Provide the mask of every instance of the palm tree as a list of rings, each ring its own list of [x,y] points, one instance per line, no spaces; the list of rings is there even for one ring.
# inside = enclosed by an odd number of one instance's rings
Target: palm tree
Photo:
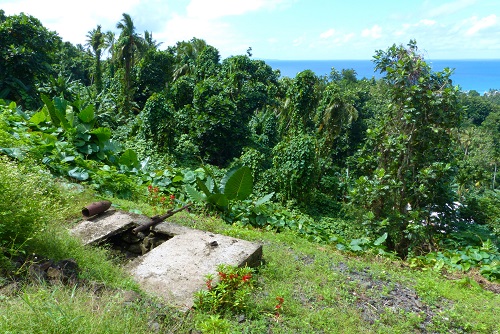
[[[191,74],[195,67],[195,63],[198,56],[207,46],[205,40],[196,38],[192,38],[190,41],[186,42],[187,41],[178,42],[176,46],[176,66],[174,70],[173,77],[174,81],[182,76]]]
[[[116,61],[115,48],[116,39],[115,38],[115,33],[111,31],[107,31],[104,35],[104,43],[103,48],[108,51],[109,57],[110,55],[109,64],[109,69],[110,77],[114,77],[114,71],[115,67],[114,66]]]
[[[163,43],[157,43],[156,40],[153,39],[153,35],[152,32],[146,31],[144,33],[144,39],[146,46],[147,49],[158,49],[158,47]]]
[[[104,44],[104,35],[101,31],[101,27],[99,24],[96,29],[89,31],[87,35],[87,41],[86,46],[91,49],[95,57],[95,70],[94,74],[96,89],[99,93],[102,89],[102,80],[101,59],[102,51]]]
[[[352,98],[347,90],[343,91],[340,86],[332,82],[324,91],[322,100],[316,116],[317,128],[318,133],[322,133],[325,139],[324,146],[325,150],[329,150],[332,143],[340,134],[343,127],[347,127],[358,117],[358,113],[353,104]]]
[[[136,54],[142,52],[145,48],[145,43],[143,38],[136,33],[134,24],[129,14],[123,13],[123,17],[116,27],[121,30],[121,32],[117,44],[117,55],[124,67],[124,77],[125,87],[128,91],[130,88],[130,75],[131,69],[135,62]]]

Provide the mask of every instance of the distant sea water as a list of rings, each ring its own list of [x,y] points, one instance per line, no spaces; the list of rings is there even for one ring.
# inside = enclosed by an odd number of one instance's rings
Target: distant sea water
[[[427,62],[435,72],[441,71],[447,67],[454,70],[451,78],[454,85],[459,85],[463,91],[475,90],[481,94],[485,93],[491,89],[500,90],[500,59],[490,60],[427,60]],[[374,71],[374,63],[370,60],[266,60],[264,61],[274,69],[279,69],[282,76],[295,77],[297,73],[307,69],[312,70],[317,76],[329,75],[333,66],[339,72],[343,69],[355,69],[358,79],[366,78],[370,79],[373,77],[377,79],[383,76],[379,73]]]

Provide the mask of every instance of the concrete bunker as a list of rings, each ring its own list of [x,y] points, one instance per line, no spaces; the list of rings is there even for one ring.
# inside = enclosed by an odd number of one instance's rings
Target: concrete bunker
[[[193,296],[196,291],[206,288],[204,277],[208,274],[217,274],[217,267],[221,264],[256,267],[260,265],[262,260],[262,244],[200,230],[190,228],[166,221],[151,225],[152,219],[145,216],[113,209],[106,210],[82,221],[72,229],[71,233],[81,239],[87,245],[98,245],[107,243],[118,252],[123,252],[125,261],[124,267],[140,285],[143,290],[161,298],[172,305],[184,309],[190,308],[193,303]],[[132,232],[141,226],[151,226],[146,230],[139,232]]]

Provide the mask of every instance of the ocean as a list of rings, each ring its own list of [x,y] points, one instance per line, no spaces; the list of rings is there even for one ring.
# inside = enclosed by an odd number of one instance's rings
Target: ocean
[[[496,90],[500,90],[500,59],[496,60],[427,60],[427,62],[435,72],[442,71],[446,66],[454,70],[451,78],[454,85],[459,85],[462,91],[475,90],[481,94],[483,94],[491,89]],[[267,60],[264,61],[274,69],[279,69],[282,76],[295,77],[297,73],[308,69],[314,71],[318,76],[325,75],[329,75],[332,67],[340,72],[343,69],[355,69],[358,79],[365,78],[379,78],[383,76],[379,73],[374,71],[374,63],[370,60]]]

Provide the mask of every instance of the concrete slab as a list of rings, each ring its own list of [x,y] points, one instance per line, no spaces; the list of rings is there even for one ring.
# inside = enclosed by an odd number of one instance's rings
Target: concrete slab
[[[170,304],[185,310],[190,308],[193,304],[193,293],[205,288],[205,275],[210,274],[217,274],[218,265],[223,264],[255,267],[259,265],[262,259],[262,245],[239,239],[186,227],[167,222],[163,222],[154,227],[154,231],[171,236],[171,238],[149,252],[135,259],[126,265],[126,269],[140,285],[142,289],[163,299]],[[111,236],[120,232],[110,232],[113,228],[117,228],[121,231],[135,226],[136,222],[145,222],[150,220],[146,217],[117,211],[102,219],[83,222],[73,230],[73,234],[85,237],[88,243],[95,243],[90,236],[100,240],[107,239],[103,235]],[[107,232],[101,231],[100,225]]]
[[[71,228],[70,233],[76,236],[84,242],[84,244],[98,244],[112,236],[122,232],[130,228],[150,221],[148,217],[131,213],[119,211],[112,209],[84,220],[72,229]]]

